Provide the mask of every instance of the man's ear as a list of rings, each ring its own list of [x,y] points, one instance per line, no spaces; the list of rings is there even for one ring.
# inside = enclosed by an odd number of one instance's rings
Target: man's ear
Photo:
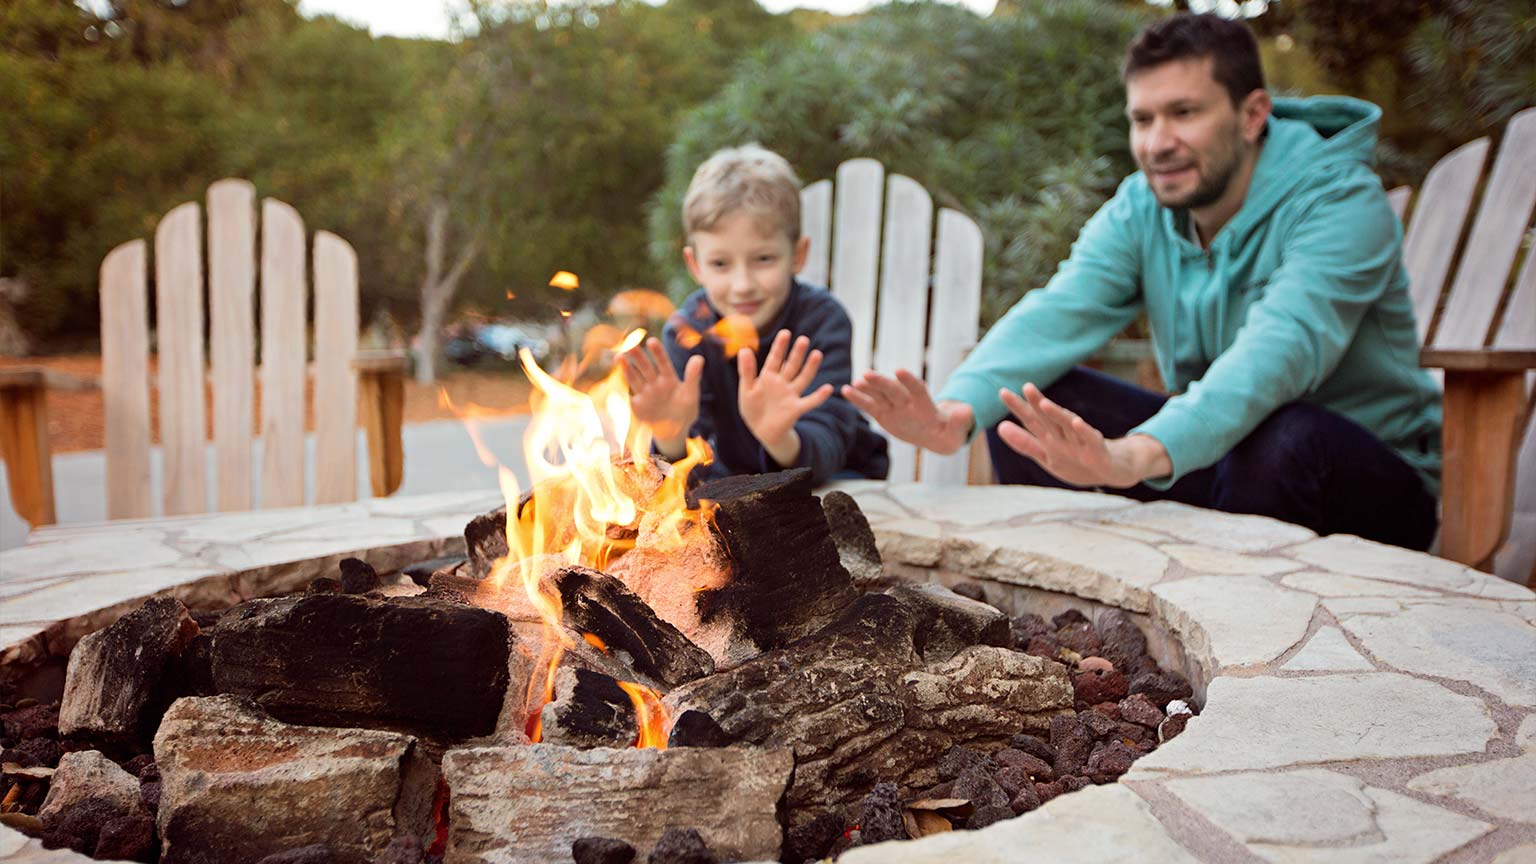
[[[793,260],[793,273],[799,274],[807,262],[811,239],[808,236],[802,235],[797,240],[794,247]]]
[[[700,268],[697,261],[693,247],[686,243],[683,248],[683,255],[688,271],[695,281],[702,285],[703,281]]]
[[[1244,138],[1249,144],[1256,144],[1262,136],[1265,125],[1274,105],[1266,89],[1256,89],[1245,97],[1239,108]]]

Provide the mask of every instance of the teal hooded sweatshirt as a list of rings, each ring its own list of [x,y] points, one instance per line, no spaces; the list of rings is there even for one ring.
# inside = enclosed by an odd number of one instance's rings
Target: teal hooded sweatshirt
[[[1146,482],[1164,490],[1183,475],[1216,463],[1278,407],[1299,400],[1325,407],[1369,429],[1419,472],[1432,495],[1439,490],[1441,399],[1437,384],[1417,365],[1417,332],[1401,255],[1401,227],[1371,166],[1380,110],[1370,103],[1343,97],[1276,99],[1248,192],[1240,209],[1204,249],[1190,239],[1189,212],[1160,206],[1142,173],[1133,174],[1086,224],[1058,271],[1044,288],[1029,293],[994,326],[947,383],[939,397],[968,403],[981,430],[1007,416],[997,391],[1031,382],[1043,388],[1089,357],[1146,309],[1160,374],[1173,395],[1153,417],[1131,431],[1158,439],[1172,459],[1172,474]]]

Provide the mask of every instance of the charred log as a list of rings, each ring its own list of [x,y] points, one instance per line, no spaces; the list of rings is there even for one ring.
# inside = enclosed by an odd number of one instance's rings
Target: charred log
[[[598,637],[609,652],[622,652],[635,670],[671,688],[714,672],[714,662],[708,653],[691,642],[675,627],[658,617],[644,601],[616,578],[584,567],[565,567],[551,575],[550,582],[560,598],[563,623],[571,629]]]
[[[58,724],[61,735],[86,734],[109,740],[124,740],[141,731],[152,732],[159,715],[170,702],[160,687],[166,671],[199,630],[181,602],[168,597],[154,598],[105,629],[86,636],[75,646],[68,663]]]

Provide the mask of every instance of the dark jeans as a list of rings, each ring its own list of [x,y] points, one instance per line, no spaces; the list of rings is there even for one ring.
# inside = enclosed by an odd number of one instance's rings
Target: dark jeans
[[[1166,491],[1144,485],[1105,491],[1144,501],[1171,500],[1226,512],[1265,515],[1310,528],[1320,534],[1345,533],[1421,551],[1430,546],[1438,525],[1437,504],[1414,469],[1367,429],[1326,409],[1297,401],[1280,407],[1214,465],[1184,475]],[[1083,418],[1108,438],[1121,437],[1158,411],[1167,398],[1095,371],[1078,367],[1044,390],[1047,397]],[[986,433],[994,470],[1000,483],[1073,488],[1002,442],[995,426]]]

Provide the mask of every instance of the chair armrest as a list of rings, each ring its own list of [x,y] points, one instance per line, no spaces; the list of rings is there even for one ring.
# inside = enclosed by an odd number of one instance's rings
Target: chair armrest
[[[1448,371],[1469,372],[1521,372],[1536,369],[1536,351],[1494,348],[1480,349],[1441,349],[1425,348],[1419,352],[1419,366],[1426,368],[1440,368]]]
[[[385,497],[396,491],[403,481],[403,448],[402,433],[404,398],[404,379],[410,365],[407,352],[399,350],[371,350],[358,352],[351,364],[358,371],[361,423],[365,429],[370,470],[370,491],[376,497]]]
[[[0,456],[6,464],[9,490],[15,510],[34,528],[56,522],[46,401],[48,374],[44,369],[31,367],[0,368]]]

